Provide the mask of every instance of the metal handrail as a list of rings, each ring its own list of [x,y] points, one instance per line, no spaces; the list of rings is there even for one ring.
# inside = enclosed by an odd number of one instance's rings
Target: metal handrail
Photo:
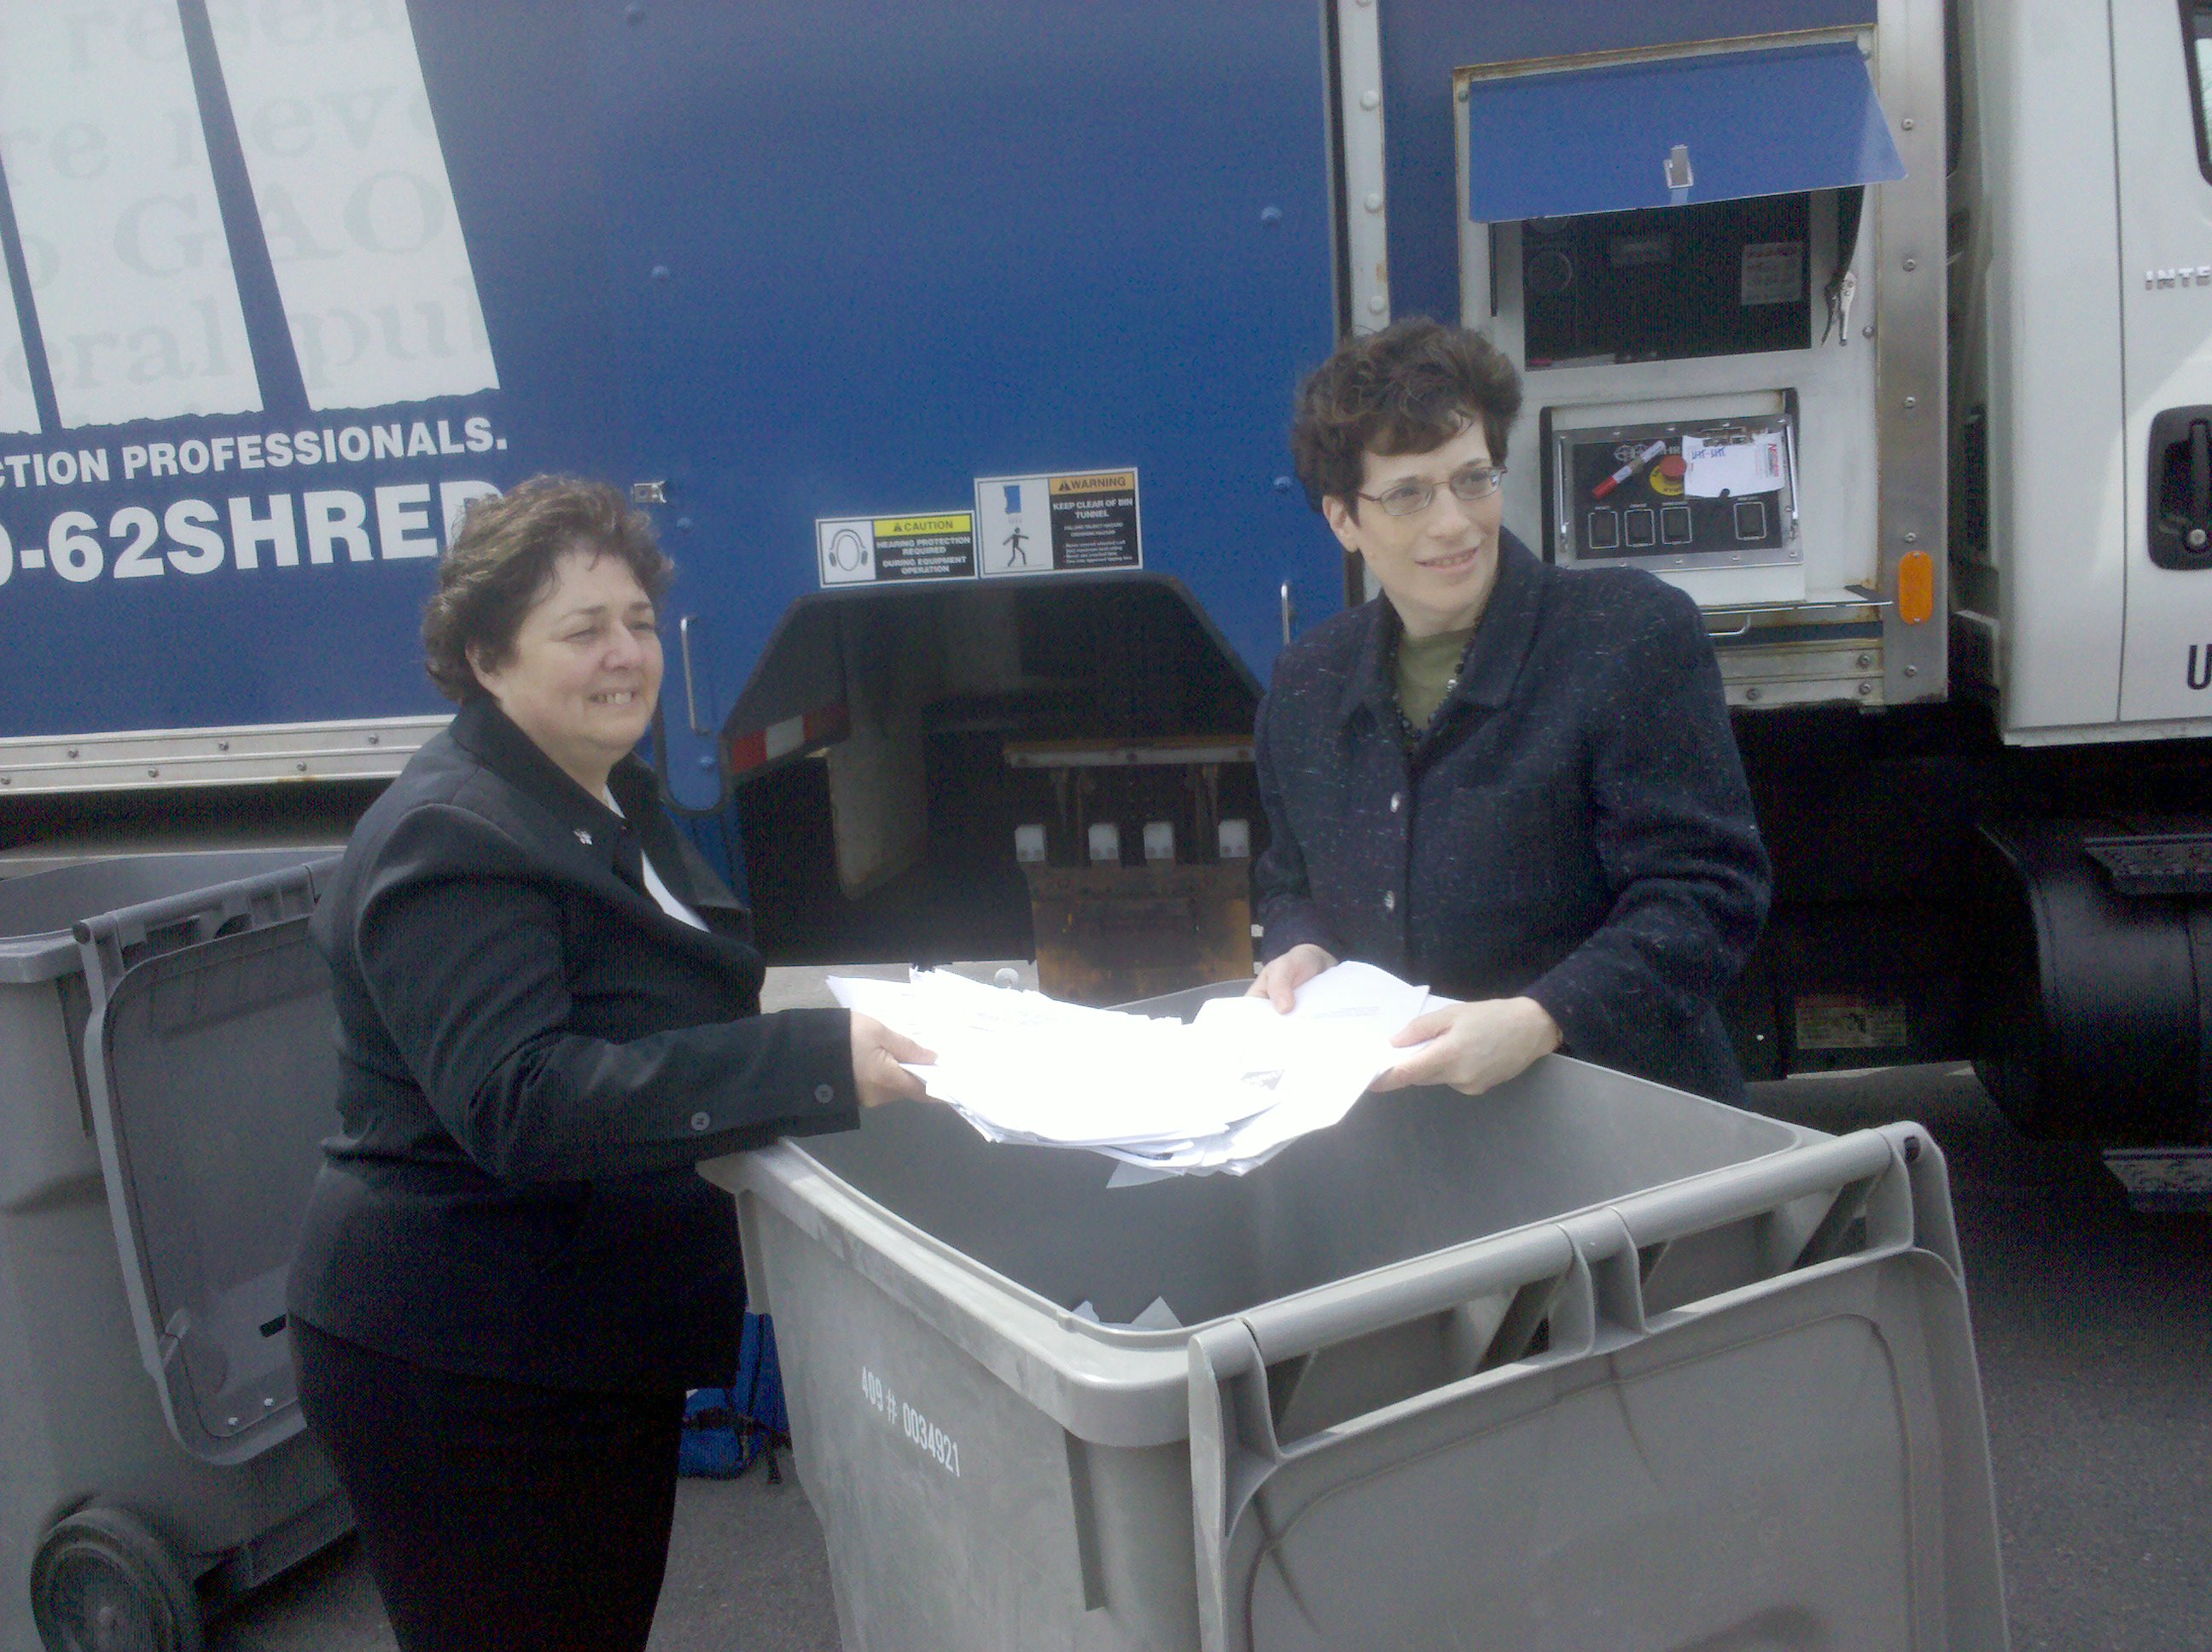
[[[1731,630],[1706,629],[1709,639],[1723,640],[1746,635],[1753,629],[1750,621],[1759,616],[1771,614],[1792,614],[1851,609],[1887,609],[1895,606],[1894,598],[1881,598],[1869,590],[1863,598],[1856,597],[1850,599],[1736,606],[1719,606],[1704,610],[1706,616],[1742,616],[1744,623]],[[1847,591],[1858,592],[1864,587],[1845,587]]]

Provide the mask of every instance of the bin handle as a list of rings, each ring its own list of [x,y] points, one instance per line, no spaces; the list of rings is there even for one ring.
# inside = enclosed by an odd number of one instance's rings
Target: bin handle
[[[1573,1265],[1575,1247],[1566,1232],[1556,1224],[1546,1224],[1382,1270],[1335,1289],[1325,1289],[1256,1307],[1242,1316],[1264,1365],[1310,1353],[1498,1291],[1518,1290],[1534,1282],[1565,1277]]]
[[[253,930],[308,914],[340,861],[333,855],[245,878],[121,908],[81,920],[73,926],[91,1002],[95,1007],[105,1002],[114,982],[137,962],[150,935],[168,929],[189,930],[188,945],[210,940],[227,925],[243,916]]]
[[[1202,1652],[1230,1652],[1229,1588],[1229,1538],[1237,1514],[1282,1454],[1275,1441],[1261,1357],[1249,1331],[1241,1321],[1232,1320],[1197,1331],[1189,1340],[1189,1454],[1192,1484],[1195,1571]],[[1260,1472],[1237,1471],[1256,1457]],[[1247,1432],[1246,1418],[1256,1419]]]
[[[1571,1255],[1589,1242],[1591,1229],[1571,1219],[1565,1226],[1550,1223],[1379,1270],[1354,1280],[1255,1307],[1242,1316],[1265,1364],[1273,1364],[1446,1309],[1479,1296],[1566,1274]],[[1814,1143],[1731,1169],[1725,1177],[1703,1176],[1615,1201],[1606,1208],[1619,1213],[1616,1226],[1637,1247],[1663,1242],[1823,1193],[1832,1194],[1880,1176],[1903,1157],[1891,1136],[1899,1131],[1925,1139],[1915,1127],[1902,1125]],[[1775,1259],[1778,1271],[1800,1260],[1795,1254]]]
[[[1779,1205],[1823,1193],[1833,1193],[1885,1174],[1903,1157],[1891,1134],[1899,1128],[1917,1136],[1922,1133],[1910,1126],[1858,1131],[1844,1137],[1813,1143],[1733,1169],[1725,1178],[1699,1177],[1633,1194],[1612,1203],[1638,1245],[1665,1242],[1755,1214]]]
[[[1232,1640],[1227,1595],[1234,1563],[1231,1543],[1240,1517],[1268,1476],[1288,1455],[1275,1430],[1267,1367],[1275,1359],[1316,1350],[1361,1333],[1346,1326],[1384,1327],[1494,1292],[1510,1291],[1514,1302],[1492,1344],[1514,1341],[1516,1357],[1548,1315],[1571,1321],[1577,1329],[1550,1357],[1571,1358],[1588,1350],[1595,1329],[1589,1271],[1571,1237],[1558,1224],[1544,1224],[1463,1251],[1389,1271],[1398,1277],[1380,1291],[1369,1275],[1363,1293],[1387,1299],[1388,1307],[1364,1313],[1341,1296],[1318,1308],[1281,1303],[1199,1329],[1189,1339],[1189,1436],[1195,1564],[1202,1652],[1229,1652],[1245,1644],[1241,1631]],[[1419,1398],[1437,1404],[1457,1383]]]

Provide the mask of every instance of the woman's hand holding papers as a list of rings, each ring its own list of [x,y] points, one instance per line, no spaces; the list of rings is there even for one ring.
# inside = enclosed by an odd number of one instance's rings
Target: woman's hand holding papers
[[[1397,1049],[1421,1046],[1375,1080],[1369,1088],[1377,1092],[1423,1084],[1445,1084],[1470,1095],[1480,1094],[1515,1077],[1537,1060],[1559,1048],[1563,1035],[1547,1011],[1526,997],[1446,1005],[1417,1016],[1389,1040]],[[1297,1004],[1299,990],[1309,981],[1337,966],[1338,961],[1316,944],[1299,944],[1269,963],[1255,979],[1246,996],[1267,998],[1279,1012],[1289,1014]]]
[[[934,1053],[869,1015],[855,1012],[851,1017],[851,1054],[858,1099],[863,1108],[874,1108],[898,1099],[927,1100],[925,1084],[900,1064],[929,1065],[936,1060]]]
[[[1370,1088],[1377,1092],[1419,1084],[1445,1084],[1470,1095],[1480,1094],[1518,1075],[1535,1060],[1558,1048],[1562,1041],[1559,1028],[1540,1005],[1526,997],[1457,1004],[1425,1012],[1408,1023],[1390,1041],[1395,1047],[1423,1046],[1375,1081]]]
[[[1335,966],[1338,961],[1322,948],[1314,944],[1299,944],[1267,964],[1255,979],[1246,996],[1268,998],[1279,1012],[1287,1014],[1294,1008],[1297,988],[1314,977]]]

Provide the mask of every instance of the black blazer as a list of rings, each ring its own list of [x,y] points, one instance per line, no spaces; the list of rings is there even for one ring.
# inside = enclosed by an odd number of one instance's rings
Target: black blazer
[[[1509,534],[1501,536],[1498,578],[1455,687],[1410,754],[1398,729],[1392,661],[1399,621],[1384,598],[1332,618],[1284,650],[1259,715],[1255,759],[1271,843],[1255,867],[1267,957],[1312,941],[1340,957],[1368,960],[1455,998],[1533,997],[1555,1018],[1571,1054],[1711,1096],[1740,1098],[1743,1081],[1712,1000],[1740,969],[1765,917],[1769,876],[1711,645],[1691,598],[1647,574],[1626,570],[1564,571],[1540,562]]]
[[[311,926],[332,975],[341,1048],[340,1133],[328,1141],[290,1279],[290,1312],[331,1335],[442,1370],[587,1391],[665,1391],[726,1382],[735,1365],[741,1290],[734,1212],[728,1196],[696,1175],[694,1162],[793,1134],[853,1127],[857,1108],[844,1011],[757,1011],[763,962],[745,939],[745,916],[661,813],[650,771],[628,758],[610,780],[621,817],[569,780],[488,698],[477,697],[422,749],[362,819]],[[705,933],[665,914],[642,887],[640,845],[672,890],[714,928]]]

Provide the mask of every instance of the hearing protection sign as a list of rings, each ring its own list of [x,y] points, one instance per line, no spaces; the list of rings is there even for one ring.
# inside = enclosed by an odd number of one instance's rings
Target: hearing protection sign
[[[1141,568],[1142,564],[1137,471],[1121,469],[981,479],[975,483],[976,511],[890,516],[817,519],[818,582],[824,587]]]
[[[973,518],[966,512],[890,517],[817,519],[817,555],[820,584],[826,587],[903,581],[969,579],[976,573]]]
[[[991,578],[1139,568],[1142,567],[1138,479],[1135,469],[1117,470],[978,479],[975,483],[975,519],[981,577]]]

